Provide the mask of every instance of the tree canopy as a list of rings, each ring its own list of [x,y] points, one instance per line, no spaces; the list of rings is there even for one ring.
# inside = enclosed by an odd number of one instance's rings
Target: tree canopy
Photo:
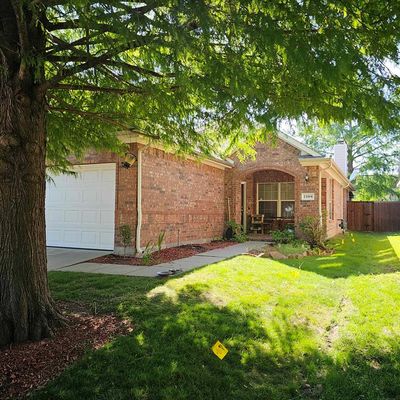
[[[0,0],[0,221],[0,346],[15,341],[36,340],[51,334],[60,318],[48,290],[46,265],[45,208],[45,178],[46,164],[61,170],[68,168],[68,155],[80,155],[88,148],[122,149],[115,132],[134,129],[185,152],[201,151],[207,154],[226,143],[254,139],[259,135],[269,135],[281,119],[302,117],[328,122],[356,121],[367,126],[377,125],[386,130],[396,128],[398,124],[398,78],[388,66],[399,62],[400,6],[399,1],[365,0],[344,1],[332,0],[148,0],[137,2],[125,0]]]
[[[398,169],[400,161],[400,129],[393,129],[385,130],[376,125],[369,126],[357,124],[353,122],[342,124],[335,123],[321,126],[315,123],[300,126],[299,133],[309,145],[323,153],[332,154],[333,146],[340,141],[347,143],[348,175],[356,187],[356,200],[382,200],[398,196],[399,190],[396,186],[399,180]]]
[[[236,1],[192,0],[138,2],[114,0],[3,0],[0,6],[0,45],[1,65],[6,74],[36,72],[37,82],[48,92],[48,136],[47,155],[50,162],[63,166],[69,153],[81,154],[88,147],[118,147],[114,132],[129,129],[136,129],[186,151],[201,150],[207,153],[223,140],[244,138],[255,127],[270,130],[283,118],[307,117],[327,121],[357,120],[369,124],[373,122],[388,128],[397,122],[397,105],[391,96],[396,90],[399,79],[386,67],[389,61],[397,63],[399,58],[400,4],[392,1],[360,0],[349,2],[323,0],[285,1],[240,0]],[[40,42],[32,32],[33,27],[42,31],[46,42]],[[41,68],[45,68],[45,79],[39,78]]]
[[[400,189],[399,185],[400,179],[400,174],[384,174],[375,172],[371,174],[360,175],[355,178],[356,186],[356,193],[355,200],[368,201],[398,201],[400,198]]]

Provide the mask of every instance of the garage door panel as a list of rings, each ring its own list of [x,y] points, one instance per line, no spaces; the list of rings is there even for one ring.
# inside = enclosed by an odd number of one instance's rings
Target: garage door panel
[[[98,182],[101,181],[101,173],[98,172],[100,171],[88,171],[81,175],[83,175],[83,180],[84,184],[88,184],[89,185],[94,184],[92,185],[97,185]]]
[[[98,242],[98,234],[97,232],[89,231],[82,231],[81,240],[84,245],[89,246],[91,247],[96,245]]]
[[[78,175],[61,175],[52,177],[54,182],[49,182],[47,186],[46,204],[47,246],[59,246],[113,250],[114,246],[115,191],[116,168],[114,164],[96,164],[94,165],[81,166],[74,168]]]
[[[82,213],[81,220],[83,224],[97,224],[101,223],[100,216],[100,212],[91,210],[83,210]]]
[[[50,236],[55,243],[62,243],[63,239],[63,232],[58,230],[51,229],[47,229],[47,236]]]
[[[107,244],[112,240],[113,242],[114,238],[114,235],[108,232],[100,232],[99,234],[100,238],[100,242],[101,246],[107,246]]]
[[[115,174],[111,171],[102,171],[102,178],[103,182],[113,182],[115,179]]]
[[[101,193],[101,198],[99,199],[102,204],[109,205],[115,202],[115,195],[114,197],[113,193]]]
[[[101,211],[100,216],[100,223],[103,224],[110,224],[112,220],[113,222],[114,220],[114,214],[113,212]]]
[[[63,237],[63,241],[64,241],[69,244],[73,244],[79,242],[80,240],[81,235],[81,231],[79,230],[71,230],[65,229],[64,232]]]
[[[83,190],[83,198],[82,196],[83,202],[97,202],[98,200],[98,193],[94,191],[89,191],[85,190],[84,192]]]
[[[80,210],[69,210],[64,212],[64,222],[69,223],[80,223],[81,221],[81,214]]]
[[[81,203],[82,201],[82,194],[80,189],[78,188],[80,187],[72,187],[68,189],[67,188],[63,190],[66,190],[65,196],[65,200],[70,203],[76,202],[77,203]]]
[[[65,191],[58,190],[60,191],[48,191],[46,198],[47,203],[55,203],[60,202],[65,200]],[[49,187],[51,185],[55,186],[54,185],[53,183],[49,183],[47,186]]]
[[[61,221],[64,219],[64,214],[63,210],[59,210],[55,209],[53,210],[49,209],[46,213],[46,215],[47,223],[51,223]]]

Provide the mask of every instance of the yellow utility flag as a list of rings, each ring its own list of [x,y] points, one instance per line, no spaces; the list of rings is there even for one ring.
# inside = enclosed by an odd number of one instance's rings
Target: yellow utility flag
[[[219,341],[217,341],[211,348],[214,354],[221,360],[225,357],[228,352],[228,349]]]

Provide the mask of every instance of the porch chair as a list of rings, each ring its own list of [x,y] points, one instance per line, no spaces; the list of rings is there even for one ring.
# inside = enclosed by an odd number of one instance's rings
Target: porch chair
[[[249,232],[262,234],[263,233],[263,229],[264,215],[262,214],[256,214],[251,216],[251,223],[249,229],[251,231]]]

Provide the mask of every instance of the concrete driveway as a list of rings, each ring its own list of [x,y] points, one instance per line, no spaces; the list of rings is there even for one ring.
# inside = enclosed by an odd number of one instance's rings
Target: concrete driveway
[[[95,250],[79,249],[65,248],[51,247],[47,247],[47,257],[48,261],[47,268],[50,271],[59,270],[72,265],[90,260],[94,258],[109,254],[111,253],[111,251]]]

